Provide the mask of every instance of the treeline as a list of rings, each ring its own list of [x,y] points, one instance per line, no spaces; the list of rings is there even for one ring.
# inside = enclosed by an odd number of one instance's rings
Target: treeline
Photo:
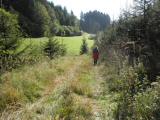
[[[135,0],[134,7],[129,11],[124,11],[120,17],[118,21],[113,21],[110,27],[103,32],[99,33],[97,36],[98,41],[96,42],[100,49],[101,53],[101,59],[106,62],[107,68],[106,78],[109,85],[110,91],[117,93],[121,96],[115,99],[118,99],[118,106],[116,112],[115,119],[122,120],[155,120],[159,120],[160,116],[160,83],[159,79],[160,65],[160,20],[159,22],[160,16],[160,0]]]
[[[83,13],[83,12],[81,13],[80,24],[81,29],[86,32],[94,34],[98,32],[98,31],[102,31],[107,27],[110,25],[110,16],[108,14],[104,14],[98,11],[89,11],[91,12]]]
[[[64,36],[79,35],[81,34],[79,28],[79,22],[75,15],[74,15],[72,11],[70,12],[69,13],[65,7],[63,8],[60,6],[56,6],[51,2],[49,2],[45,0],[3,0],[2,3],[2,7],[6,10],[14,14],[18,15],[18,19],[21,31],[23,31],[23,35],[33,37],[37,37],[48,36],[48,34],[55,35]]]

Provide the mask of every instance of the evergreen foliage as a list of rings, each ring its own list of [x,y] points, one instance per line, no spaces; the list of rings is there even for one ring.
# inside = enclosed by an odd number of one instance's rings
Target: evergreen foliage
[[[35,3],[34,13],[33,18],[36,23],[37,24],[38,24],[37,32],[39,29],[39,35],[37,35],[42,37],[43,36],[47,36],[50,31],[50,28],[49,28],[51,21],[51,19],[46,8],[42,3],[39,2]]]
[[[81,56],[83,54],[87,54],[88,52],[88,45],[86,41],[86,40],[85,36],[82,40],[82,44],[80,50],[80,51]]]
[[[45,46],[44,47],[44,51],[45,55],[49,57],[50,59],[54,59],[56,57],[60,55],[62,56],[66,54],[66,50],[65,45],[58,43],[60,42],[55,39],[51,37],[49,37],[49,39]]]
[[[1,20],[0,25],[0,53],[5,53],[10,54],[8,53],[15,52],[13,51],[17,48],[20,35],[19,27],[17,19],[17,16],[15,15],[9,14],[11,13],[4,11],[6,10],[0,9],[0,22]]]
[[[0,74],[5,71],[11,69],[15,66],[16,59],[23,50],[19,52],[16,51],[16,50],[19,46],[20,39],[21,35],[20,28],[18,24],[17,16],[5,11],[5,10],[0,8],[0,39]]]
[[[71,26],[70,32],[71,33],[66,36],[77,35],[79,35],[80,31],[79,26],[79,21],[73,13],[72,11],[70,12],[69,13],[65,7],[63,8],[60,6],[54,6],[54,4],[45,0],[3,0],[2,3],[4,8],[9,11],[20,16],[18,17],[20,28],[29,36],[34,37],[38,37],[47,36],[48,33],[51,33],[53,35],[62,35],[65,30],[66,32],[65,27],[66,27],[69,29]]]

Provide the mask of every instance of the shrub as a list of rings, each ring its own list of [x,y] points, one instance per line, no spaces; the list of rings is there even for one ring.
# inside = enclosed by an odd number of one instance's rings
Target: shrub
[[[87,54],[88,52],[88,45],[86,41],[86,38],[83,38],[82,43],[80,50],[80,54],[82,55],[83,54]]]
[[[155,119],[159,118],[159,112],[158,112],[160,108],[158,107],[160,102],[159,89],[160,91],[159,83],[157,83],[157,87],[150,87],[149,82],[150,81],[145,78],[147,78],[145,74],[146,72],[143,66],[141,65],[138,66],[134,68],[125,66],[121,71],[120,75],[113,79],[114,80],[114,85],[111,85],[114,86],[115,84],[115,89],[116,87],[119,88],[115,91],[120,94],[117,116],[117,119],[123,120],[134,119],[139,120],[137,119],[146,120],[157,120]]]
[[[18,102],[20,101],[21,97],[21,96],[18,90],[8,85],[2,85],[4,86],[0,85],[0,90],[1,88],[0,94],[1,98],[0,96],[0,112],[4,110],[8,105],[13,105]]]
[[[106,91],[104,88],[104,92],[108,92],[108,87],[110,92],[117,94],[118,94],[118,97],[116,98],[115,99],[118,104],[117,109],[115,109],[115,119],[122,120],[133,120],[131,119],[138,120],[158,120],[158,118],[160,118],[159,110],[160,112],[160,86],[159,82],[151,83],[151,85],[148,79],[147,80],[146,70],[145,70],[143,65],[141,64],[138,65],[133,68],[128,66],[124,64],[119,73],[118,75],[116,71],[116,65],[114,68],[112,64],[107,64],[107,66],[105,72],[103,67],[102,71],[103,70],[106,77],[106,81],[104,84]]]
[[[44,47],[44,51],[45,55],[49,57],[51,59],[52,59],[60,55],[62,55],[62,56],[66,54],[66,50],[65,45],[59,43],[59,41],[55,39],[50,37],[47,43]]]
[[[156,88],[151,88],[144,92],[145,93],[140,93],[135,96],[135,102],[133,103],[135,107],[135,113],[134,115],[136,119],[141,118],[143,119],[141,120],[147,120],[145,119],[152,120],[158,120],[159,117],[160,119],[160,112],[159,114],[160,108],[160,97],[159,93],[160,89],[160,87],[157,83],[158,86],[154,87]]]

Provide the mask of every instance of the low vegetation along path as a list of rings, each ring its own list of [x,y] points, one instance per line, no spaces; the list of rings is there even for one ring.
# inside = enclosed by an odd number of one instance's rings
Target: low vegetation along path
[[[33,120],[31,119],[38,120],[59,120],[63,119],[70,120],[112,120],[112,115],[111,108],[112,104],[110,100],[110,96],[103,93],[104,89],[103,83],[105,82],[101,74],[101,66],[93,66],[90,56],[77,56],[75,57],[65,57],[60,60],[56,61],[53,66],[49,66],[51,70],[57,69],[59,74],[53,77],[49,77],[50,81],[49,84],[46,85],[41,94],[41,97],[34,101],[21,106],[17,109],[9,109],[3,112],[0,119],[11,120]]]

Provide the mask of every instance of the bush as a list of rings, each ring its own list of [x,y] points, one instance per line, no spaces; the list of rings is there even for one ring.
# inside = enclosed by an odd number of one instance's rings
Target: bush
[[[158,82],[152,86],[149,85],[149,80],[146,79],[146,72],[144,68],[140,63],[138,66],[134,68],[126,66],[122,68],[119,75],[117,75],[117,74],[113,68],[109,68],[109,65],[107,68],[108,72],[104,74],[108,75],[107,76],[107,80],[106,82],[108,85],[108,89],[109,87],[110,92],[114,92],[119,94],[121,96],[117,99],[118,103],[118,106],[116,112],[117,119],[122,120],[133,120],[131,119],[140,120],[158,120],[156,119],[160,117],[159,111],[160,109],[159,104],[160,106],[160,94],[159,96],[160,87]]]
[[[44,47],[44,51],[45,55],[49,57],[51,59],[52,59],[60,55],[62,56],[66,54],[66,50],[65,45],[59,43],[59,41],[55,39],[50,37],[47,43]]]
[[[14,105],[15,103],[20,102],[21,98],[21,96],[18,90],[6,84],[5,85],[1,86],[3,85],[0,85],[0,90],[1,88],[0,94],[1,98],[0,96],[0,112],[2,112],[6,107],[10,105]]]
[[[87,54],[88,52],[88,45],[86,41],[86,38],[83,38],[82,43],[80,50],[80,54],[82,55],[83,54]]]
[[[139,93],[139,94],[135,96],[135,102],[133,103],[135,107],[135,113],[134,115],[136,119],[141,118],[143,119],[141,120],[147,120],[145,119],[152,120],[158,120],[160,117],[160,96],[159,94],[160,90],[160,86],[158,82],[157,85],[153,88],[148,89],[148,90],[143,93]]]

